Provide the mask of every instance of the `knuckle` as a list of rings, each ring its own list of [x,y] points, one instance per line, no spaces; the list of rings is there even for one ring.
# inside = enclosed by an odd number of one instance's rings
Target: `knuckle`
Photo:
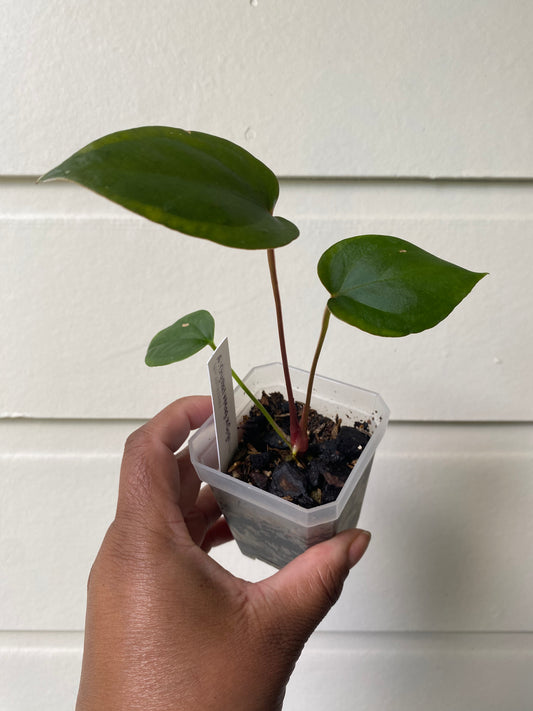
[[[124,450],[125,448],[125,453],[142,453],[150,445],[151,439],[149,427],[145,424],[140,427],[136,430],[129,434],[126,440]]]
[[[91,567],[87,582],[87,594],[91,597],[106,594],[110,591],[116,592],[122,590],[127,589],[143,569],[148,567],[151,557],[147,555],[146,546],[131,521],[115,519],[111,524],[105,536],[99,551]]]
[[[149,454],[155,444],[148,428],[144,426],[129,435],[125,444],[122,471],[123,480],[125,485],[122,489],[122,503],[128,503],[136,509],[145,505],[152,498],[153,476],[153,463]]]
[[[342,591],[344,579],[341,575],[340,577],[338,570],[334,569],[328,562],[324,562],[322,566],[317,569],[317,578],[329,607],[332,607],[338,600]]]

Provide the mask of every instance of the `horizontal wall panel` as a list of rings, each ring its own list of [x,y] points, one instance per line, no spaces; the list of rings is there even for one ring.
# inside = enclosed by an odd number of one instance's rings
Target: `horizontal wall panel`
[[[319,634],[313,636],[304,651],[289,682],[284,707],[285,711],[318,711],[327,707],[340,711],[351,711],[355,708],[384,711],[412,710],[417,711],[502,711],[528,711],[533,693],[531,666],[533,662],[533,635],[484,634],[418,635],[389,634],[337,635]],[[39,711],[69,711],[73,709],[78,686],[82,644],[81,634],[4,634],[0,635],[0,706],[7,711],[29,711],[35,709],[35,692],[39,689]]]
[[[532,214],[533,180],[502,180],[352,179],[288,178],[279,177],[280,191],[275,213],[296,221],[312,216],[363,218],[389,215],[463,218],[477,216],[489,218],[518,217],[528,218]],[[3,217],[123,217],[128,214],[123,208],[72,182],[58,180],[38,184],[36,175],[32,177],[0,177],[0,212]]]
[[[84,636],[80,633],[0,633],[0,708],[4,711],[50,711],[70,711],[74,709],[78,689]]]
[[[3,368],[0,374],[0,413],[4,416],[118,418],[147,418],[178,395],[207,392],[206,351],[187,362],[150,370],[143,364],[147,345],[157,331],[197,308],[211,309],[217,322],[216,341],[228,335],[234,368],[243,376],[253,365],[280,359],[265,256],[260,253],[226,249],[202,240],[194,240],[141,220],[80,189],[56,185],[35,187],[21,181],[0,185],[7,216],[2,219],[0,294],[4,317],[0,345]],[[447,183],[320,182],[284,184],[279,213],[297,221],[303,236],[277,253],[290,361],[297,367],[309,368],[327,295],[316,276],[316,264],[321,253],[336,240],[367,232],[398,235],[473,270],[491,272],[447,320],[431,331],[401,339],[383,339],[364,334],[333,318],[318,369],[322,374],[381,392],[397,420],[533,420],[532,336],[523,319],[532,306],[528,264],[533,260],[531,184],[491,185],[485,193],[478,184],[459,186]]]
[[[414,631],[533,631],[533,558],[533,527],[530,514],[533,506],[533,427],[529,425],[392,425],[379,449],[372,472],[360,524],[374,534],[366,556],[350,575],[340,600],[321,626],[323,630]],[[57,423],[10,421],[0,424],[1,446],[2,498],[0,514],[0,630],[81,630],[84,623],[86,578],[102,538],[114,514],[120,457],[124,438],[136,423]],[[239,576],[255,581],[274,572],[268,566],[243,557],[232,543],[217,550],[214,557]]]
[[[386,635],[316,635],[305,650],[289,685],[284,710],[295,711],[330,708],[339,711],[362,709],[370,711],[492,711],[527,711],[531,706],[533,687],[531,672],[533,661],[533,640],[531,635]]]
[[[88,142],[110,131],[146,124],[174,125],[223,135],[254,151],[280,174],[302,176],[470,176],[531,177],[533,165],[533,92],[531,83],[533,10],[528,0],[506,1],[423,3],[413,0],[377,4],[368,0],[355,3],[270,0],[190,3],[186,0],[161,0],[155,7],[140,0],[102,5],[85,2],[9,0],[0,9],[3,38],[0,96],[4,119],[0,145],[0,173],[16,175],[42,173]]]
[[[2,573],[0,584],[0,629],[83,629],[84,623],[87,579],[93,561],[106,531],[114,516],[118,486],[119,456],[109,457],[96,455],[85,457],[63,454],[48,456],[43,455],[1,456],[0,461],[3,494],[1,519],[0,566]]]

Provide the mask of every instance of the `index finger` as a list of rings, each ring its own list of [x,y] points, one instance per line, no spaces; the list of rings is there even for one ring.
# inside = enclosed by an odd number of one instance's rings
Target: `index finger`
[[[191,430],[201,426],[211,412],[211,399],[207,396],[194,396],[180,399],[172,403],[128,437],[124,452],[120,477],[117,514],[138,514],[152,526],[159,528],[159,523],[164,525],[178,514],[181,486],[178,466],[174,453],[186,440]]]
[[[144,429],[152,436],[160,441],[174,453],[185,441],[189,435],[191,430],[197,429],[208,418],[212,411],[211,398],[207,396],[189,396],[177,400],[166,407],[139,429]]]

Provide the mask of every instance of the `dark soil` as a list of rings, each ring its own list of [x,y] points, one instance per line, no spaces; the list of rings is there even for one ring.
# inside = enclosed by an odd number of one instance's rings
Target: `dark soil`
[[[240,425],[241,440],[233,461],[228,470],[228,474],[301,506],[305,508],[311,508],[334,501],[337,497],[361,453],[370,438],[367,422],[357,422],[350,426],[346,425],[337,417],[335,421],[311,409],[308,424],[309,447],[306,453],[298,453],[298,462],[293,459],[287,447],[273,430],[255,405]],[[280,393],[263,393],[261,403],[269,412],[283,431],[289,434],[289,410],[287,402]],[[302,403],[297,403],[299,415],[302,407]]]

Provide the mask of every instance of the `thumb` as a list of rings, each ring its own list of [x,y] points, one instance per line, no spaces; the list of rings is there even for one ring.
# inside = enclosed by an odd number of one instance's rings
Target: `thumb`
[[[270,600],[283,618],[282,623],[289,624],[294,631],[297,626],[305,641],[339,598],[345,580],[351,568],[360,560],[367,548],[370,541],[370,533],[362,530],[353,529],[342,532],[331,539],[312,547],[292,561],[275,574],[263,582],[268,588],[267,596],[275,598]]]

